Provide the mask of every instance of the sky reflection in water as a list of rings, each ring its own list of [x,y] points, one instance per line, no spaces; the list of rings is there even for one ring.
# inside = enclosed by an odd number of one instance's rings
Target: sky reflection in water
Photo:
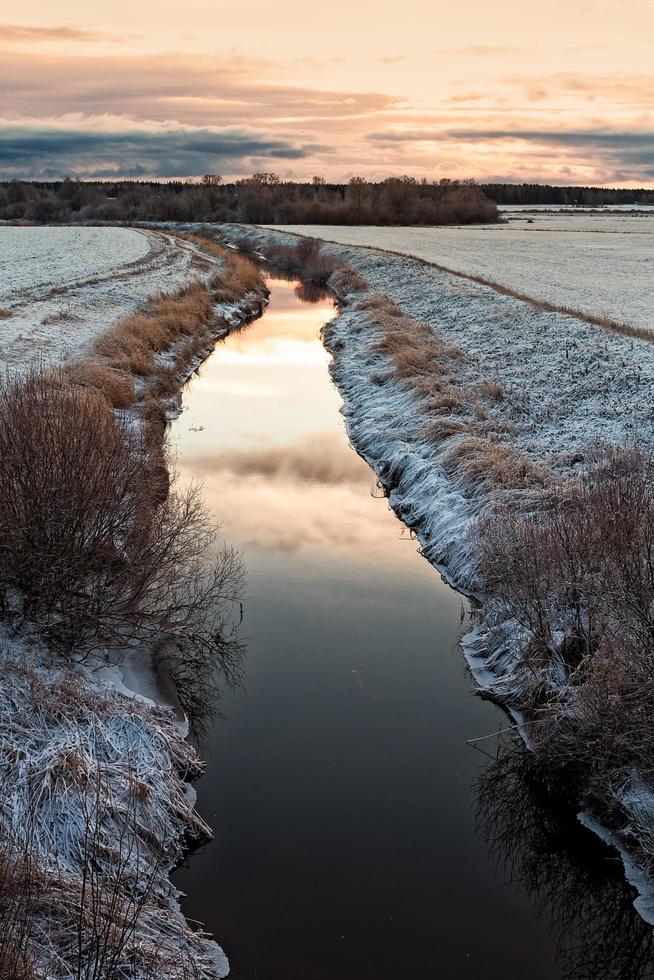
[[[289,283],[274,283],[271,307],[263,318],[219,346],[186,391],[186,410],[172,429],[182,479],[204,479],[204,498],[222,524],[225,540],[243,550],[248,573],[244,629],[249,646],[244,690],[225,694],[223,713],[203,749],[210,769],[198,786],[200,810],[216,831],[216,839],[176,874],[179,886],[189,893],[183,909],[217,935],[231,958],[234,980],[479,980],[522,976],[535,980],[592,976],[577,972],[579,962],[591,962],[604,980],[648,977],[649,932],[631,911],[631,895],[618,874],[607,877],[602,865],[613,856],[593,841],[590,865],[576,846],[573,825],[543,814],[528,793],[529,784],[468,746],[465,740],[503,728],[506,719],[491,705],[473,696],[457,643],[461,630],[461,600],[417,554],[416,546],[382,500],[374,499],[375,476],[348,445],[318,330],[333,313],[327,304],[301,305]],[[606,901],[612,908],[613,940],[603,934]],[[561,920],[560,907],[568,908],[575,927]],[[552,848],[554,863],[544,862],[545,848]]]

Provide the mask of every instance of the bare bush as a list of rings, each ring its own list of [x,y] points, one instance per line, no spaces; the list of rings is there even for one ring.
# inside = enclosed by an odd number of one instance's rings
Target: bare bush
[[[319,239],[311,238],[300,238],[294,245],[272,244],[267,247],[266,255],[273,269],[286,275],[297,277],[307,282],[326,285],[332,275],[342,264],[334,257],[323,253],[322,248],[323,243]]]
[[[175,637],[183,644],[194,641],[210,652],[218,649],[216,637],[241,584],[232,552],[224,550],[207,566],[217,533],[204,511],[197,488],[168,494],[168,474],[146,440],[121,423],[99,391],[69,384],[63,373],[31,373],[25,377],[7,378],[0,386],[0,608],[7,621],[34,623],[49,642],[63,649],[120,646],[164,635]]]
[[[532,743],[553,773],[566,774],[578,798],[606,799],[606,786],[625,787],[636,770],[646,779],[654,780],[654,737],[650,720],[654,711],[654,460],[637,450],[606,450],[595,470],[546,499],[546,508],[521,519],[512,510],[500,511],[480,526],[478,539],[483,578],[494,603],[500,605],[502,616],[518,624],[523,636],[523,661],[533,671],[530,686],[521,701],[534,725],[530,732]]]
[[[5,839],[0,846],[0,976],[14,980],[35,980],[37,975],[30,949],[34,919],[37,905],[36,897],[41,885],[36,879],[33,861],[25,849],[12,847]]]

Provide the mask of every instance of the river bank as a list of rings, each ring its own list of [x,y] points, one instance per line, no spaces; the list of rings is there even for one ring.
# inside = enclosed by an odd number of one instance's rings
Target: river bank
[[[192,784],[203,766],[187,739],[177,703],[166,696],[160,668],[147,644],[138,651],[72,650],[64,657],[44,644],[37,624],[19,627],[3,626],[0,701],[2,731],[0,820],[4,841],[0,862],[2,908],[1,973],[17,978],[41,971],[52,977],[95,976],[214,978],[226,976],[230,968],[222,950],[212,938],[190,927],[179,909],[178,894],[168,878],[187,848],[211,837],[211,830],[195,811]],[[208,242],[205,259],[199,242],[188,245],[212,283],[206,299],[204,284],[186,286],[172,299],[158,297],[93,341],[102,350],[86,349],[84,357],[44,376],[28,375],[27,381],[47,404],[52,390],[56,404],[88,405],[107,428],[108,397],[114,408],[117,438],[147,457],[133,466],[153,466],[157,481],[147,503],[147,512],[160,507],[158,468],[166,464],[163,446],[166,420],[179,412],[180,391],[186,379],[220,339],[263,310],[268,294],[256,269],[241,276],[240,262]],[[198,316],[189,345],[189,323],[183,315],[191,299]],[[9,379],[5,401],[9,412],[19,383]],[[177,533],[194,534],[182,511]],[[157,419],[142,409],[156,398]],[[57,498],[50,496],[53,521],[58,521]],[[193,547],[203,548],[201,537]]]
[[[534,690],[545,690],[554,710],[542,715],[551,732],[538,748],[557,780],[557,725],[565,731],[580,709],[576,698],[583,678],[561,653],[570,627],[566,605],[551,612],[553,635],[547,655],[535,661],[530,652],[531,633],[510,610],[510,602],[489,592],[480,567],[480,527],[503,513],[517,523],[566,496],[584,474],[602,466],[602,453],[630,445],[647,447],[654,441],[649,404],[654,387],[654,350],[649,339],[621,336],[571,317],[538,309],[496,291],[415,261],[369,249],[326,245],[322,254],[353,267],[367,286],[352,291],[335,276],[330,281],[339,298],[340,314],[327,328],[324,339],[334,356],[334,377],[344,399],[344,413],[352,443],[376,471],[397,514],[417,534],[426,557],[460,589],[483,598],[475,630],[466,643],[466,656],[480,686],[509,710],[529,745],[539,732]],[[649,872],[651,857],[648,843],[654,814],[636,746],[628,743],[619,773],[593,776],[593,784],[570,790],[570,799],[609,828],[640,894],[636,904],[640,915],[652,922],[654,901]],[[269,257],[298,241],[297,236],[243,226],[218,226],[212,231],[224,240],[247,240]],[[571,756],[586,753],[586,733],[565,735]],[[602,765],[611,756],[608,746],[595,756]],[[593,670],[593,655],[583,663]]]

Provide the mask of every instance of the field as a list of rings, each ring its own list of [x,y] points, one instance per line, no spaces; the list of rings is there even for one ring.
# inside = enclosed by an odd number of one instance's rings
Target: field
[[[0,232],[0,360],[9,367],[18,367],[38,360],[61,361],[79,355],[92,340],[114,322],[142,305],[146,298],[161,291],[173,291],[201,274],[208,266],[206,258],[200,259],[194,247],[172,236],[157,232],[115,227],[1,227]]]
[[[576,309],[590,315],[610,318],[636,327],[654,330],[651,302],[651,291],[654,236],[654,215],[584,213],[578,216],[541,212],[525,216],[507,214],[507,223],[491,226],[421,228],[306,226],[276,226],[283,230],[309,235],[344,244],[361,245],[402,253],[441,265],[452,271],[478,276],[517,291],[538,301]]]

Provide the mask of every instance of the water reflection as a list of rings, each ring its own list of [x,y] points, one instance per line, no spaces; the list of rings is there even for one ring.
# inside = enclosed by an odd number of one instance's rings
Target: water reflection
[[[182,479],[203,479],[205,501],[223,523],[223,538],[243,551],[248,571],[245,628],[249,644],[243,690],[226,691],[221,705],[226,719],[209,731],[204,753],[211,758],[207,775],[198,785],[200,810],[216,831],[216,841],[178,872],[177,883],[187,894],[183,910],[217,934],[231,958],[233,980],[503,980],[507,977],[627,980],[604,932],[609,913],[634,978],[648,955],[644,931],[625,894],[619,866],[607,865],[603,852],[594,857],[592,837],[574,822],[558,831],[508,763],[493,765],[479,783],[476,819],[468,792],[487,762],[465,740],[503,728],[504,718],[492,704],[473,697],[456,645],[461,633],[461,601],[418,554],[384,500],[375,499],[375,478],[348,445],[318,330],[332,314],[330,303],[305,304],[292,285],[272,283],[271,305],[263,318],[219,346],[185,393],[185,411],[172,429]],[[586,880],[571,873],[577,847],[589,855]]]
[[[634,891],[625,881],[622,866],[615,852],[582,827],[570,807],[556,801],[545,787],[534,760],[521,743],[509,742],[502,746],[496,759],[481,771],[475,783],[475,807],[478,828],[496,859],[504,880],[523,887],[540,916],[548,923],[556,942],[557,956],[565,978],[577,980],[648,980],[654,975],[652,959],[654,932],[635,912],[633,907]]]

